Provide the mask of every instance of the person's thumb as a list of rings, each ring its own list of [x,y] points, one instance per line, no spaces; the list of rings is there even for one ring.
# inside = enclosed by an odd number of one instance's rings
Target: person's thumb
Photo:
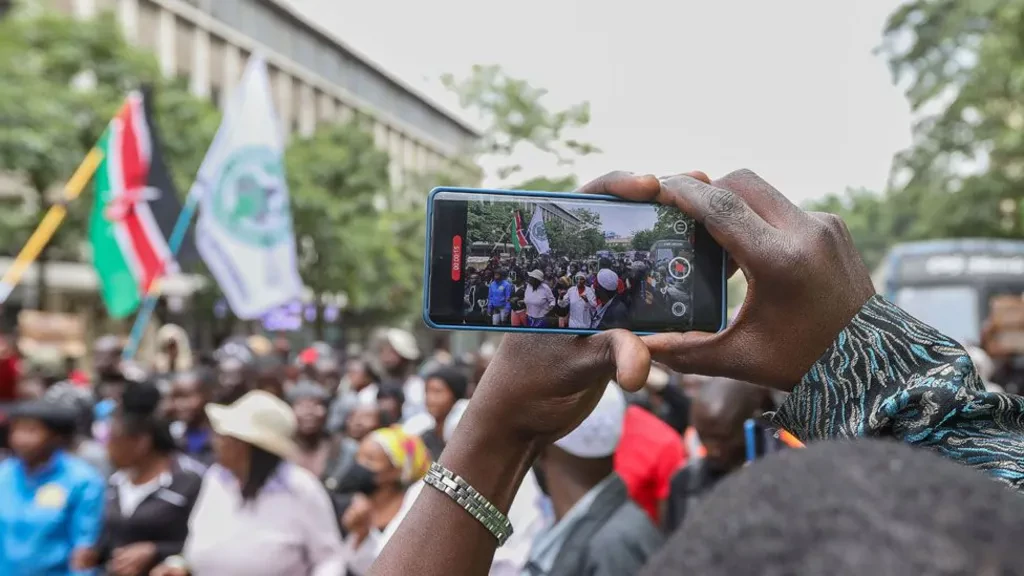
[[[608,339],[611,354],[616,370],[615,381],[624,389],[631,392],[639,391],[646,383],[651,363],[651,355],[647,347],[639,337],[632,333],[625,330],[611,330],[601,335]]]
[[[702,171],[697,170],[685,173],[686,175],[701,181],[707,184],[711,184],[711,179],[707,174]]]

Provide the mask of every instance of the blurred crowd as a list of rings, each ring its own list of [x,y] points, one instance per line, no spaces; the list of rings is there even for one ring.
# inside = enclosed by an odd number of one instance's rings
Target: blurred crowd
[[[0,575],[81,574],[137,575],[365,574],[420,492],[428,467],[444,449],[495,350],[492,343],[458,359],[439,345],[425,354],[411,333],[389,328],[360,352],[341,352],[321,342],[301,351],[260,336],[229,340],[208,359],[194,356],[184,330],[169,324],[159,331],[160,353],[150,367],[121,362],[121,339],[104,335],[92,345],[92,374],[83,373],[58,357],[22,359],[9,340],[3,339],[0,384],[3,439],[0,466]],[[774,405],[766,390],[736,381],[707,382],[655,367],[644,390],[628,395],[612,383],[595,412],[576,431],[544,450],[519,492],[509,516],[517,531],[493,560],[491,574],[555,574],[551,526],[571,508],[591,528],[573,533],[583,542],[607,540],[608,546],[578,549],[619,566],[626,562],[637,569],[681,521],[694,498],[744,462],[743,422]]]

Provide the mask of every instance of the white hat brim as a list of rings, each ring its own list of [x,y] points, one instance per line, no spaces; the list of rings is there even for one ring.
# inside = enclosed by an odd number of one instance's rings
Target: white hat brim
[[[248,418],[239,418],[240,414],[230,406],[215,404],[206,404],[205,411],[212,428],[217,434],[234,438],[253,445],[285,459],[291,459],[298,453],[298,447],[291,438],[283,438],[277,435],[258,429]]]

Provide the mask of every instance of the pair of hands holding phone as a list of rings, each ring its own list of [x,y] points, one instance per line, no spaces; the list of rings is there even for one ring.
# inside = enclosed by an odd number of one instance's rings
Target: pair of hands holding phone
[[[674,206],[701,223],[730,256],[729,275],[740,269],[748,279],[748,294],[733,324],[720,333],[668,333],[641,337],[619,329],[588,337],[556,335],[506,334],[488,370],[476,390],[467,418],[482,426],[501,426],[523,441],[551,441],[568,432],[587,416],[601,396],[606,382],[613,378],[627,390],[639,390],[645,383],[652,358],[679,372],[731,377],[789,392],[875,292],[868,272],[843,221],[831,214],[804,212],[752,171],[740,170],[713,182],[700,171],[663,178],[615,171],[584,185],[579,191]]]

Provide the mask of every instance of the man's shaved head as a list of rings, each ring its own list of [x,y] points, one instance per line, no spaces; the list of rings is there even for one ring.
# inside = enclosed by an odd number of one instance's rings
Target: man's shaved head
[[[755,415],[762,404],[766,393],[764,389],[745,382],[723,378],[715,378],[704,383],[693,403],[692,412],[692,422],[707,451],[709,464],[724,470],[730,470],[742,464],[744,456],[743,427],[745,420]]]

